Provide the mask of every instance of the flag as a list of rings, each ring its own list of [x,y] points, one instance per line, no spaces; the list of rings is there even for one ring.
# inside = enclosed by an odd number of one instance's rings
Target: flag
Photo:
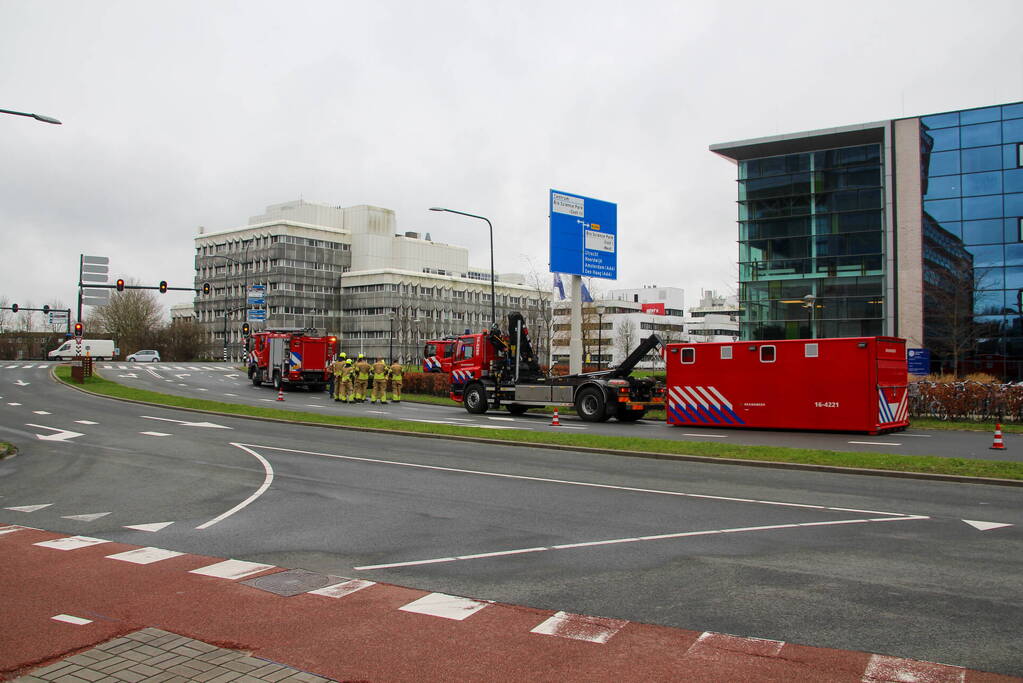
[[[593,299],[585,283],[581,283],[582,291],[581,299],[583,303],[592,303]]]
[[[561,278],[559,273],[554,273],[553,278],[553,289],[557,292],[559,296],[559,300],[565,300],[565,295],[564,286]]]

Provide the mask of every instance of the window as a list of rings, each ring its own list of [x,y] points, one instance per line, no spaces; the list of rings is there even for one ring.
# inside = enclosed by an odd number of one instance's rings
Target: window
[[[691,364],[695,363],[695,357],[696,349],[692,347],[685,347],[681,349],[681,353],[680,362],[683,364]]]
[[[474,346],[470,343],[464,343],[460,345],[457,357],[459,359],[472,359],[474,351]]]
[[[776,347],[772,345],[764,345],[759,347],[760,349],[760,361],[766,363],[771,363],[775,362],[776,356]]]
[[[819,345],[816,343],[807,343],[804,347],[804,356],[809,358],[811,357],[815,358],[819,356]]]
[[[733,355],[732,346],[721,346],[720,349],[720,359],[732,359]]]

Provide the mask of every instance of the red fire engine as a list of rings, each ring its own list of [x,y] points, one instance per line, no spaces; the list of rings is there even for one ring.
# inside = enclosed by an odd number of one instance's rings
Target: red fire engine
[[[453,336],[449,336],[441,339],[427,341],[424,347],[423,354],[422,368],[423,372],[441,372],[445,373],[450,372],[451,366],[451,361],[458,337]]]
[[[686,344],[676,343],[667,345],[667,422],[672,425],[751,428],[798,429],[865,432],[871,434],[900,430],[909,425],[906,344],[904,339],[889,337],[842,338]]]
[[[549,376],[541,370],[530,344],[528,332],[521,314],[513,313],[508,316],[508,334],[503,336],[496,327],[488,333],[469,334],[458,337],[450,369],[451,399],[462,403],[468,412],[478,414],[504,406],[513,415],[523,414],[531,407],[556,406],[575,407],[577,414],[585,421],[602,422],[614,417],[623,422],[639,421],[649,407],[664,405],[664,386],[652,379],[633,377],[630,372],[646,355],[662,344],[656,335],[649,336],[616,368],[594,372],[562,376]]]
[[[313,336],[315,329],[273,329],[251,333],[252,349],[249,355],[248,375],[254,386],[259,386],[265,382],[271,382],[275,389],[290,386],[304,386],[316,391],[323,391],[330,377],[330,363],[336,353],[337,341],[334,336]]]

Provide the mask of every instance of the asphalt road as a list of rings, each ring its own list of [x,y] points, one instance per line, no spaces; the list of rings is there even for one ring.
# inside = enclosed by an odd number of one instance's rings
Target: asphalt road
[[[473,426],[489,429],[552,431],[550,415],[529,413],[514,417],[502,411],[491,411],[483,415],[471,415],[458,404],[444,405],[402,403],[349,405],[333,402],[325,392],[286,391],[284,403],[276,401],[277,394],[269,386],[253,387],[243,371],[218,363],[178,364],[133,364],[100,362],[98,372],[104,377],[133,387],[191,397],[298,411],[361,415],[411,421]],[[1005,436],[1008,450],[991,450],[993,435],[982,432],[956,432],[910,428],[903,432],[874,436],[862,434],[680,427],[653,420],[644,420],[634,423],[620,423],[613,419],[606,423],[588,423],[578,418],[572,409],[560,412],[561,431],[599,435],[623,436],[750,445],[762,445],[858,452],[869,452],[1018,461],[1023,459],[1023,450],[1011,447],[1014,435]],[[49,370],[42,364],[35,364],[36,372],[44,374]],[[8,364],[0,363],[0,379],[8,370]]]
[[[148,407],[85,395],[59,386],[41,368],[2,368],[0,376],[0,439],[20,444],[22,455],[0,463],[0,522],[187,552],[255,561],[528,606],[845,649],[861,650],[1023,675],[1018,645],[1023,619],[1019,573],[1023,550],[1023,506],[1018,488],[662,461],[285,425]],[[226,370],[183,370],[177,384],[242,395],[244,375]],[[364,411],[372,406],[339,406],[316,395],[289,393],[286,407],[323,401],[324,410]],[[387,411],[421,408],[424,415],[446,409],[402,404]],[[258,401],[273,392],[249,386],[248,398]]]

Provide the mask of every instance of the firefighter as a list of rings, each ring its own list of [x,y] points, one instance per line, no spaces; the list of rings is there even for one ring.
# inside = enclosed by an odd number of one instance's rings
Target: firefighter
[[[383,404],[387,404],[386,395],[388,368],[381,357],[372,365],[373,375],[373,385],[372,402],[375,403],[379,400]]]
[[[389,371],[389,375],[391,384],[392,402],[400,402],[401,398],[402,385],[403,381],[402,370],[402,366],[396,361],[391,364]]]
[[[353,378],[355,374],[355,370],[351,359],[347,359],[344,363],[339,379],[342,387],[342,400],[347,403],[354,403],[353,386]]]
[[[356,374],[355,391],[355,402],[365,402],[367,399],[367,391],[370,374],[372,368],[365,358],[361,352],[355,365]]]
[[[342,359],[339,356],[331,365],[331,373],[332,393],[334,401],[342,401],[342,373],[345,365]]]

